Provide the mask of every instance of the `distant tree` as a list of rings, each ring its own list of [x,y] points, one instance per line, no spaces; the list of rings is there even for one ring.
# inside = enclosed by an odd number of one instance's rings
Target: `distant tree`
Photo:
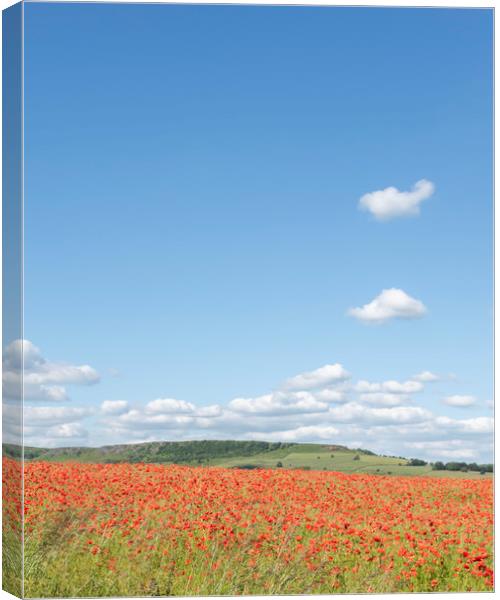
[[[467,467],[467,464],[464,462],[447,462],[445,466],[446,470],[453,471],[460,471],[463,467]]]
[[[330,458],[334,458],[334,454],[332,454],[331,453]]]
[[[493,464],[483,464],[479,465],[480,470],[485,470],[483,471],[488,472],[492,473],[494,469],[493,468]]]
[[[353,459],[353,460],[358,461],[360,460],[360,458],[359,454],[356,454]]]
[[[283,467],[283,463],[280,461],[278,461],[276,465],[277,468],[281,468]]]
[[[423,460],[413,458],[408,461],[408,466],[423,466],[427,465],[427,462]]]
[[[373,451],[361,448],[356,448],[357,451],[367,455],[373,456],[376,454]]]
[[[441,461],[437,461],[432,464],[432,470],[444,470],[446,469],[445,464]]]

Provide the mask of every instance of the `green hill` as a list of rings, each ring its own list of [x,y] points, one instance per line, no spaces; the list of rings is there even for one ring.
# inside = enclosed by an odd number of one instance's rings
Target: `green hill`
[[[207,463],[220,458],[228,459],[233,457],[244,458],[285,448],[291,444],[249,441],[215,440],[168,442],[153,442],[104,446],[99,448],[81,447],[54,448],[50,449],[30,447],[25,447],[25,459],[30,460],[67,461],[109,463],[119,463],[123,462],[132,463],[144,462],[153,463],[170,463],[194,465]],[[5,454],[14,457],[20,457],[20,448],[6,444],[3,449]]]
[[[455,470],[433,470],[432,465],[400,457],[377,455],[369,450],[353,449],[338,445],[299,443],[276,443],[253,441],[213,440],[202,440],[200,441],[166,442],[151,442],[136,444],[110,445],[97,448],[81,447],[55,448],[51,449],[43,448],[25,447],[25,459],[33,461],[41,460],[50,461],[72,461],[90,463],[148,463],[181,464],[195,466],[215,466],[246,469],[266,468],[279,469],[277,468],[333,471],[347,473],[365,473],[385,475],[400,475],[478,478],[492,475],[488,472],[481,474],[482,470],[493,471],[492,465],[480,465],[481,470],[469,470],[465,467]],[[20,457],[20,447],[4,444],[3,449],[4,454],[16,458]]]

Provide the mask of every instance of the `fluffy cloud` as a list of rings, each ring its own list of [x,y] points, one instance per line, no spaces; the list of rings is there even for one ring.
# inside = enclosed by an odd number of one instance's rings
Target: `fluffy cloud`
[[[146,413],[155,414],[193,414],[195,411],[195,406],[188,402],[171,398],[161,398],[152,401],[146,404]]]
[[[46,428],[34,427],[25,427],[25,435],[30,440],[30,445],[40,447],[49,448],[53,447],[87,445],[89,441],[89,432],[80,423],[67,423]]]
[[[448,460],[475,460],[480,454],[477,448],[464,446],[464,441],[459,439],[452,439],[450,440],[427,441],[419,442],[409,442],[404,445],[408,448],[417,451],[421,455],[427,456],[429,455],[435,458],[444,458]]]
[[[436,376],[426,370],[407,380],[389,380],[377,382],[359,380],[353,385],[349,382],[350,374],[342,365],[336,363],[292,377],[274,391],[254,397],[237,397],[223,405],[199,406],[188,401],[165,397],[135,404],[122,400],[105,400],[97,410],[80,407],[25,405],[25,439],[27,444],[45,446],[127,443],[156,440],[223,439],[259,439],[263,440],[320,442],[367,448],[384,454],[405,455],[412,449],[431,459],[465,456],[475,448],[485,463],[489,461],[493,421],[491,417],[460,419],[437,415],[416,403],[412,395],[421,391],[425,382],[434,381]],[[98,377],[93,369],[47,362],[33,345],[27,344],[25,350],[27,371],[37,378],[37,398],[42,398],[43,385],[48,388],[46,399],[65,399],[65,390],[61,382],[92,383]],[[21,434],[21,416],[19,407],[7,399],[4,405],[4,439],[16,442]],[[19,347],[8,353],[4,362],[7,373],[20,373]],[[427,443],[421,448],[407,444]]]
[[[191,403],[173,398],[159,398],[146,403],[144,407],[130,408],[127,402],[119,401],[107,401],[100,407],[105,416],[103,423],[108,433],[129,437],[139,435],[141,440],[148,441],[149,437],[144,431],[157,431],[159,438],[178,439],[183,432],[191,434],[187,439],[194,439],[199,431],[208,428],[213,428],[217,420],[223,413],[220,405],[213,405],[198,407]],[[103,410],[105,403],[107,410]]]
[[[230,401],[229,408],[236,413],[240,413],[259,414],[263,415],[270,414],[276,415],[283,414],[323,412],[328,410],[328,403],[319,401],[310,392],[302,391],[297,392],[276,392],[253,398],[237,398]]]
[[[128,411],[129,405],[127,401],[122,400],[118,400],[114,401],[106,400],[101,405],[101,409],[104,414],[111,415],[117,415],[122,414]]]
[[[341,382],[350,378],[350,373],[339,363],[329,364],[315,370],[308,372],[304,372],[285,381],[283,388],[293,390],[309,390],[327,386],[337,382]]]
[[[415,406],[402,406],[369,408],[359,403],[352,402],[341,406],[329,408],[330,417],[334,420],[342,422],[377,423],[375,424],[387,423],[385,424],[397,423],[402,424],[420,422],[432,418],[432,413],[424,408]]]
[[[408,382],[399,382],[396,387],[392,381],[375,384],[381,388],[395,388],[401,393],[377,392],[358,392],[360,398],[355,401],[344,398],[343,403],[318,401],[317,392],[276,392],[254,398],[235,399],[225,406],[216,405],[201,407],[181,401],[162,403],[154,400],[139,408],[132,408],[121,414],[106,415],[103,424],[107,444],[113,438],[114,443],[159,440],[217,439],[255,439],[271,441],[304,441],[343,444],[353,447],[366,447],[381,453],[399,455],[415,455],[408,452],[411,443],[429,443],[416,454],[432,460],[446,458],[450,460],[458,456],[460,449],[476,448],[485,463],[489,461],[493,420],[485,416],[471,419],[456,419],[436,415],[428,409],[415,405],[408,405],[409,395],[401,392]],[[461,448],[452,444],[447,448],[444,444],[449,439],[460,440]],[[72,419],[73,415],[60,415]]]
[[[477,401],[475,397],[471,395],[451,395],[444,398],[443,401],[446,405],[457,407],[469,407],[477,403]]]
[[[289,430],[270,432],[268,437],[270,441],[280,441],[285,442],[327,440],[335,439],[340,433],[339,429],[332,426],[322,426],[304,426]],[[263,436],[255,432],[250,432],[248,435],[249,438],[259,438]]]
[[[364,380],[360,380],[355,385],[353,389],[358,392],[365,393],[370,393],[383,392],[393,394],[409,394],[418,392],[423,389],[423,384],[420,382],[412,380],[401,382],[394,380],[390,380],[380,383],[376,382],[374,383]]]
[[[412,377],[412,380],[421,382],[426,383],[438,381],[440,378],[439,376],[429,371],[422,371]]]
[[[492,433],[494,428],[494,419],[491,417],[484,417],[484,416],[467,419],[455,419],[444,416],[438,416],[435,420],[436,425],[443,430],[456,430],[466,434],[469,433]]]
[[[65,424],[58,425],[51,428],[47,431],[47,437],[56,438],[70,439],[79,438],[83,439],[88,437],[88,431],[79,423],[63,423]]]
[[[15,340],[5,348],[3,359],[3,393],[5,397],[15,399],[20,397],[21,389],[22,364],[24,359],[24,399],[29,400],[56,401],[65,401],[69,398],[63,384],[90,385],[99,382],[99,374],[91,367],[87,365],[76,366],[68,364],[47,361],[41,354],[40,350],[28,340]]]
[[[409,396],[404,394],[386,393],[374,392],[376,393],[362,393],[359,397],[361,401],[369,404],[383,406],[395,406],[403,404],[409,401]]]
[[[344,391],[329,387],[325,388],[314,392],[314,396],[317,400],[321,402],[334,403],[342,403],[346,401],[346,395]]]
[[[400,319],[412,319],[419,318],[425,315],[427,311],[426,307],[421,301],[411,297],[407,293],[400,289],[394,288],[384,290],[370,302],[360,307],[353,308],[349,309],[348,314],[353,317],[364,322],[381,323],[395,318]]]
[[[54,425],[62,425],[78,421],[92,413],[91,409],[71,407],[33,406],[24,406],[24,422],[27,427],[44,427]]]
[[[420,204],[434,193],[434,184],[426,179],[423,179],[416,182],[411,191],[399,191],[396,187],[391,187],[365,194],[360,198],[359,205],[360,209],[370,212],[378,221],[384,221],[399,217],[406,217],[417,216],[420,212]]]

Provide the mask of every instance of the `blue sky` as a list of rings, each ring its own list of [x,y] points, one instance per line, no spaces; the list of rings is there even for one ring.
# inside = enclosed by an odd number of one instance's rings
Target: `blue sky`
[[[25,337],[41,350],[36,365],[90,365],[100,379],[78,375],[47,379],[48,384],[66,388],[63,401],[28,400],[36,417],[45,405],[46,424],[27,428],[27,441],[57,445],[200,437],[359,441],[375,450],[430,457],[490,458],[492,387],[492,11],[485,10],[63,4],[27,3],[25,7]],[[418,203],[417,212],[382,220],[359,205],[363,195],[391,187],[408,192],[424,178],[435,190]],[[424,313],[370,323],[347,314],[394,287],[424,305]],[[343,397],[319,410],[318,386],[307,397],[287,396],[286,379],[337,362],[352,375],[324,384]],[[387,392],[386,381],[406,382],[424,370],[440,377],[403,397],[361,399],[359,380],[380,384],[377,393]],[[470,396],[467,407],[445,404],[445,397]],[[407,197],[389,191],[381,200],[406,202]],[[234,411],[234,398],[246,398],[246,410]],[[175,399],[182,404],[150,405],[156,399]],[[105,412],[103,401],[122,402]],[[212,406],[213,418],[198,412]]]

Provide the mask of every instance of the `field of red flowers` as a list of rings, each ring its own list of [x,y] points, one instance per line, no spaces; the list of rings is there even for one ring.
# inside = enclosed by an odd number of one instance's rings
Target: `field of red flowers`
[[[491,480],[441,479],[420,477],[390,477],[293,470],[245,470],[167,465],[125,464],[113,465],[35,462],[25,465],[25,594],[36,597],[150,595],[277,594],[357,592],[428,591],[469,591],[492,590],[493,489]]]

